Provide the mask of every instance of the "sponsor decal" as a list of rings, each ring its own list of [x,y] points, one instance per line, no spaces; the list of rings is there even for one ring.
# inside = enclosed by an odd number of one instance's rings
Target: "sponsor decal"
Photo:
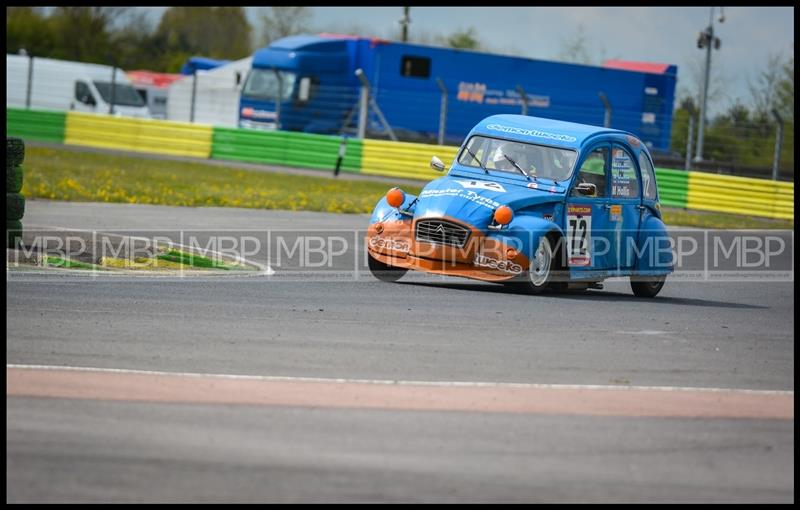
[[[610,216],[609,220],[611,221],[615,221],[617,222],[622,220],[622,206],[620,205],[611,205],[610,210]]]
[[[255,109],[251,107],[243,107],[240,114],[244,117],[249,117],[255,119],[276,119],[276,112],[272,111],[260,110]]]
[[[575,137],[567,135],[547,132],[534,129],[527,129],[497,124],[491,124],[486,126],[487,129],[506,133],[524,135],[533,137],[550,139],[559,141],[572,142],[576,141]]]
[[[544,220],[551,221],[553,220],[553,215],[551,214],[544,214],[543,217]]]
[[[479,83],[459,82],[458,89],[457,100],[467,102],[483,103],[487,87],[485,83]]]
[[[648,95],[658,95],[658,89],[654,87],[646,87],[645,89],[645,93]]]
[[[612,167],[612,195],[616,197],[628,197],[635,196],[636,176],[634,167],[630,157],[627,152],[621,149],[615,149]]]
[[[506,192],[505,188],[500,184],[495,182],[491,182],[475,180],[457,180],[455,181],[465,188],[471,188],[484,189],[492,191],[501,192]]]
[[[468,200],[493,210],[500,206],[500,203],[486,197],[484,197],[473,191],[469,190],[447,188],[449,189],[431,190],[425,190],[420,193],[419,198],[420,200],[428,198],[448,196],[463,198],[463,199]]]
[[[646,112],[642,114],[642,123],[645,124],[655,124],[656,122],[656,117],[655,113],[652,113]]]
[[[507,273],[516,274],[520,274],[522,271],[522,267],[514,262],[506,260],[501,261],[491,258],[477,252],[474,262],[474,266],[486,267],[499,270]]]
[[[582,267],[591,265],[591,255],[590,251],[591,241],[591,230],[592,206],[573,205],[569,205],[567,217],[567,233],[568,265]]]
[[[527,186],[528,188],[535,189],[539,189],[539,185],[537,183],[533,182],[534,183],[528,183]]]
[[[369,241],[370,246],[377,248],[385,248],[397,251],[408,253],[410,250],[410,246],[408,242],[391,238],[375,237],[371,237]]]

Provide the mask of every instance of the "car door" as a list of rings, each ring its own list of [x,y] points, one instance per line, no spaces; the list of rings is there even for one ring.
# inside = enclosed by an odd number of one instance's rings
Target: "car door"
[[[604,275],[609,266],[610,243],[609,236],[609,165],[611,149],[611,143],[602,143],[592,147],[582,159],[566,201],[565,222],[567,264],[572,278],[578,279]],[[579,191],[578,186],[583,183],[593,184],[596,191],[594,195],[586,195]]]
[[[612,150],[610,194],[608,213],[609,239],[611,243],[609,254],[609,269],[618,272],[624,273],[632,268],[635,262],[635,250],[641,216],[641,187],[636,160],[631,151],[621,144],[614,142]]]

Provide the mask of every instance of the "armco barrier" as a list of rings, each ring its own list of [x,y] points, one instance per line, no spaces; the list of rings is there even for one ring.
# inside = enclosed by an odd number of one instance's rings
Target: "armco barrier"
[[[794,184],[761,179],[720,175],[697,172],[689,172],[689,184],[686,208],[694,210],[702,210],[794,220]]]
[[[332,171],[335,167],[342,137],[280,131],[262,131],[243,129],[214,127],[211,158],[223,160],[234,160],[299,167],[313,168]],[[360,171],[362,153],[362,141],[355,139],[347,139],[345,155],[340,170],[355,173]]]
[[[127,150],[133,151],[208,158],[211,152],[212,126],[150,119],[118,117],[70,111],[67,115],[64,142],[68,144]]]
[[[14,108],[7,108],[7,136],[12,136],[21,138],[25,140],[35,140],[59,143],[63,143],[65,130],[66,114],[62,112],[39,110],[30,110]]]
[[[687,171],[657,168],[655,170],[659,196],[662,205],[670,207],[678,207],[685,208],[687,203],[688,183],[689,177]]]
[[[458,147],[377,140],[364,140],[363,145],[361,168],[361,174],[380,175],[423,180],[439,177],[441,173],[431,169],[429,165],[432,156],[438,156],[448,168],[456,155]]]

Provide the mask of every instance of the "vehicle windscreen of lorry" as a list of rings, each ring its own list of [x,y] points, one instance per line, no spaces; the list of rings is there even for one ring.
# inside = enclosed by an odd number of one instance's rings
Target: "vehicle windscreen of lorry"
[[[571,150],[487,137],[479,136],[473,136],[467,145],[461,155],[458,160],[459,164],[472,167],[481,166],[489,170],[493,170],[514,173],[520,173],[518,168],[535,177],[561,181],[568,179],[577,158],[577,153]],[[469,152],[476,155],[480,162],[476,162]]]
[[[255,68],[251,70],[242,91],[242,95],[256,98],[275,99],[278,93],[279,87],[281,88],[281,99],[285,100],[290,98],[296,78],[296,74],[284,71],[275,71],[271,69],[259,69]]]
[[[145,103],[137,91],[129,84],[114,83],[114,104],[122,106],[143,107]],[[103,100],[107,103],[111,103],[111,82],[104,82],[94,81],[95,86],[101,95]]]

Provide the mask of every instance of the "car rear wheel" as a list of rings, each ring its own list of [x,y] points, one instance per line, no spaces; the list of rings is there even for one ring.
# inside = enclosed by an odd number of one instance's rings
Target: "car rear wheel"
[[[630,283],[634,294],[638,297],[646,297],[651,298],[656,296],[662,288],[666,279],[666,275],[662,276],[646,278],[641,277],[637,278],[631,277]]]
[[[372,275],[381,281],[390,282],[395,282],[401,278],[407,271],[408,269],[391,266],[376,259],[370,254],[368,254],[368,266]]]

